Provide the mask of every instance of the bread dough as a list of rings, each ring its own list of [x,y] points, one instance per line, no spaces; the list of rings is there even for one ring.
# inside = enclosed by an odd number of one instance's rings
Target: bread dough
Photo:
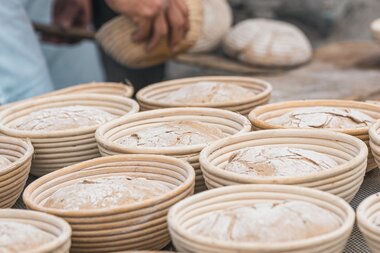
[[[104,123],[116,118],[116,116],[97,108],[84,106],[68,106],[66,107],[58,107],[47,109],[45,109],[33,112],[26,116],[20,118],[11,123],[10,127],[15,129],[29,131],[52,131],[72,129],[97,125]]]
[[[227,0],[202,0],[203,8],[203,17],[202,32],[200,36],[195,44],[190,50],[191,53],[209,52],[217,48],[225,36],[228,32],[232,24],[233,18],[232,11],[229,4]]]
[[[328,233],[338,229],[341,225],[338,217],[333,213],[314,204],[302,201],[288,201],[276,202],[269,201],[248,206],[233,207],[218,211],[212,211],[201,218],[201,220],[190,228],[190,232],[197,235],[211,238],[223,241],[268,243],[286,242],[305,239]]]
[[[49,208],[68,210],[98,209],[105,208],[109,208],[138,202],[149,199],[155,198],[171,191],[171,187],[163,182],[141,178],[137,178],[126,176],[110,176],[106,177],[83,179],[78,182],[62,187],[42,202],[42,206]]]
[[[338,166],[337,162],[327,155],[313,151],[304,149],[284,147],[251,147],[240,150],[232,154],[227,165],[226,165],[225,170],[241,174],[252,176],[304,176],[309,174],[327,170],[333,167]]]
[[[227,35],[224,41],[224,51],[230,56],[244,62],[255,65],[285,67],[301,64],[309,60],[312,56],[312,48],[309,41],[302,31],[294,25],[285,22],[266,19],[248,19],[237,24]]]
[[[343,108],[327,107],[306,107],[304,108],[296,109],[285,114],[279,117],[273,118],[268,120],[268,123],[275,125],[280,125],[285,127],[308,128],[326,128],[343,129],[356,128],[367,127],[374,123],[374,119],[368,115],[358,110],[354,109]]]
[[[183,146],[201,144],[205,144],[225,137],[222,131],[216,127],[207,125],[197,121],[173,121],[175,122],[165,123],[152,127],[148,127],[124,137],[121,138],[116,142],[122,145],[130,147],[166,147]]]
[[[253,91],[240,86],[236,84],[226,84],[219,82],[199,82],[194,84],[185,86],[169,93],[165,97],[160,99],[161,102],[168,103],[180,103],[185,105],[188,104],[190,105],[195,103],[199,103],[203,104],[207,103],[224,102],[238,102],[256,95]]]
[[[7,168],[12,162],[7,158],[4,156],[0,155],[0,170]]]
[[[45,244],[50,242],[56,238],[52,235],[32,225],[26,224],[19,222],[0,220],[0,252],[3,253],[26,252],[37,248]]]

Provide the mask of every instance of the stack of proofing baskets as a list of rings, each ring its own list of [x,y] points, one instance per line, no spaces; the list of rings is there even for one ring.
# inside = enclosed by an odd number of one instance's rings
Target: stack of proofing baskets
[[[24,202],[28,208],[52,214],[65,219],[71,226],[73,231],[71,252],[110,252],[128,250],[148,249],[159,250],[168,244],[170,240],[166,222],[168,209],[177,202],[193,194],[195,178],[194,170],[188,163],[171,157],[154,155],[120,155],[99,158],[73,165],[41,177],[28,186],[23,195]],[[72,184],[81,180],[105,176],[123,176],[140,177],[163,182],[172,189],[163,195],[134,203],[129,203],[115,207],[109,207],[98,209],[64,210],[44,207],[42,202],[54,192],[64,186]]]
[[[87,160],[100,156],[94,136],[97,126],[83,127],[77,129],[73,129],[45,132],[23,131],[11,128],[10,125],[16,120],[33,112],[49,108],[79,105],[84,106],[89,106],[103,110],[120,117],[129,114],[138,112],[139,108],[138,104],[134,100],[120,96],[84,93],[80,94],[59,95],[46,98],[35,99],[9,107],[0,113],[0,130],[4,135],[22,138],[29,138],[32,142],[35,152],[31,170],[31,175],[40,176],[69,165]]]
[[[203,77],[187,78],[163,82],[147,86],[141,90],[135,95],[141,107],[142,111],[155,109],[179,107],[203,107],[223,109],[239,113],[246,116],[251,110],[257,106],[265,104],[270,100],[272,89],[270,84],[262,80],[253,78],[245,77],[215,76],[207,76]],[[225,102],[193,103],[183,101],[183,103],[172,103],[159,101],[169,93],[184,87],[197,83],[199,82],[211,82],[229,84],[235,84],[252,91],[256,94],[248,99]]]
[[[305,100],[303,101],[293,101],[283,102],[261,106],[253,110],[248,116],[253,126],[253,130],[258,130],[279,129],[284,128],[283,126],[273,125],[267,122],[270,119],[281,116],[290,111],[300,108],[319,106],[326,106],[340,108],[349,108],[358,110],[370,116],[376,120],[380,120],[380,107],[369,103],[345,100]],[[326,129],[328,130],[345,133],[357,137],[366,143],[369,149],[369,127],[361,127],[363,128],[347,129]],[[367,172],[377,167],[373,156],[370,151],[368,154],[368,159]]]
[[[96,138],[101,156],[107,156],[119,154],[160,154],[172,156],[183,159],[188,162],[194,167],[196,175],[196,192],[201,191],[206,189],[199,164],[199,154],[206,144],[202,144],[174,147],[130,147],[119,144],[116,141],[124,136],[131,134],[137,130],[155,126],[164,123],[179,121],[198,121],[205,124],[219,128],[226,136],[237,135],[251,131],[251,124],[246,118],[236,113],[224,110],[209,108],[193,108],[176,108],[153,110],[139,113],[120,118],[102,125],[96,130]]]

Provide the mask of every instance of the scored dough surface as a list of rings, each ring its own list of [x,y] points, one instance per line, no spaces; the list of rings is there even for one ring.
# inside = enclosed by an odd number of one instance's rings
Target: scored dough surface
[[[146,179],[140,177],[136,178],[128,176],[104,176],[106,177],[84,179],[61,188],[55,192],[41,203],[43,207],[65,210],[75,210],[96,209],[116,207],[158,197],[170,191],[173,188],[169,185],[159,181]]]
[[[252,91],[236,84],[226,84],[219,82],[199,82],[194,84],[183,87],[177,90],[173,91],[169,93],[164,97],[159,100],[163,102],[188,104],[199,103],[204,103],[225,102],[242,101],[240,100],[248,99],[256,94]]]
[[[240,174],[243,174],[251,176],[302,176],[322,171],[327,170],[338,165],[336,161],[329,156],[321,153],[305,149],[284,147],[249,147],[237,151],[232,154],[227,165],[226,165],[225,170]]]
[[[356,128],[365,127],[369,126],[374,123],[374,119],[368,115],[358,110],[354,109],[345,108],[325,107],[306,107],[291,111],[281,116],[268,120],[268,123],[275,125],[280,125],[286,127],[313,128],[334,128],[339,129]]]
[[[169,147],[190,145],[203,144],[225,137],[224,133],[219,128],[196,121],[175,121],[173,122],[165,123],[137,131],[121,138],[117,140],[119,144],[130,147]]]
[[[107,112],[103,110],[92,107],[84,106],[68,106],[66,107],[58,107],[46,109],[41,110],[33,112],[26,116],[20,118],[11,123],[10,127],[20,130],[35,131],[52,131],[72,129],[97,125],[104,123],[116,118],[116,116]]]
[[[224,241],[269,243],[284,242],[305,239],[331,232],[339,228],[341,224],[337,215],[314,204],[302,201],[290,201],[272,202],[268,201],[263,203],[254,204],[247,206],[233,207],[223,210],[211,212],[202,217],[198,222],[188,229],[194,234]]]
[[[18,222],[10,221],[0,220],[0,252],[4,253],[23,252],[29,251],[37,248],[51,241],[56,237],[36,227],[31,225]]]

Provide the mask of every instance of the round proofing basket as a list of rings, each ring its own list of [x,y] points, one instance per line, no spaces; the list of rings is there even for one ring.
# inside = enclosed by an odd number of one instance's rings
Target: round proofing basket
[[[380,212],[380,194],[378,193],[373,195],[372,195],[365,199],[358,207],[356,212],[357,222],[358,226],[364,237],[372,253],[376,253],[380,252],[380,227],[374,223]]]
[[[379,132],[380,124],[380,120],[379,120],[370,128],[369,132],[370,142],[371,151],[373,155],[375,161],[378,167],[380,167],[380,130]]]
[[[238,112],[243,115],[247,115],[251,110],[257,106],[265,104],[270,100],[272,90],[272,86],[267,82],[259,79],[246,77],[216,76],[207,76],[205,77],[197,77],[180,79],[162,82],[145,87],[136,94],[136,97],[143,111],[146,110],[177,107],[209,107],[223,109]],[[181,103],[172,103],[159,101],[170,93],[186,86],[189,86],[199,82],[218,82],[233,85],[238,85],[249,90],[253,91],[256,95],[243,100],[237,97],[235,101],[225,102],[195,103],[186,103],[186,100]]]
[[[31,173],[36,176],[40,176],[69,165],[90,159],[100,156],[94,136],[97,126],[83,127],[72,129],[46,132],[36,131],[23,131],[11,128],[10,125],[14,120],[39,110],[57,107],[74,106],[89,106],[106,111],[119,117],[127,114],[136,113],[139,109],[138,103],[131,99],[119,96],[92,94],[78,94],[76,95],[68,95],[54,96],[47,98],[36,99],[10,107],[0,113],[0,131],[5,135],[22,138],[29,138],[32,142],[35,152],[32,164]]]
[[[22,192],[28,177],[30,171],[31,163],[33,155],[33,146],[29,140],[23,140],[15,138],[4,136],[0,136],[0,155],[8,159],[11,163],[10,165],[5,167],[0,170],[0,208],[8,208],[13,206],[16,202]]]
[[[241,184],[277,184],[296,185],[318,189],[334,194],[348,201],[351,201],[359,189],[363,181],[366,170],[368,150],[365,144],[358,139],[349,135],[329,131],[319,130],[281,129],[283,130],[271,130],[254,132],[214,142],[201,151],[200,158],[200,163],[204,179],[206,184],[209,189],[223,186]],[[338,166],[325,171],[308,175],[295,177],[263,176],[251,176],[224,170],[232,154],[241,149],[251,147],[260,147],[262,146],[285,147],[300,148],[321,153],[327,155],[336,161]]]
[[[168,215],[168,224],[173,243],[179,252],[225,253],[230,252],[253,253],[271,252],[272,253],[307,253],[316,252],[333,253],[342,252],[349,237],[354,224],[355,216],[354,212],[347,202],[336,196],[316,190],[302,187],[281,185],[234,185],[211,190],[195,195],[182,201],[171,208]],[[238,206],[251,205],[266,201],[286,201],[289,200],[297,200],[312,203],[337,215],[341,225],[337,230],[315,237],[297,241],[264,243],[223,241],[210,238],[194,234],[189,231],[189,228],[207,214],[214,211],[223,210]]]
[[[340,108],[349,108],[358,110],[370,116],[376,120],[380,119],[380,106],[368,103],[346,100],[305,100],[303,101],[291,101],[271,104],[258,107],[251,111],[248,117],[252,123],[254,131],[255,130],[280,129],[285,127],[278,125],[273,125],[267,122],[270,119],[282,116],[286,113],[296,109],[309,107],[322,106],[326,106]],[[366,143],[369,149],[369,127],[360,127],[362,128],[344,129],[338,129],[326,128],[326,130],[345,133],[357,137]],[[377,167],[375,161],[371,152],[369,152],[368,157],[367,172]]]
[[[185,0],[188,8],[189,16],[189,22],[190,28],[185,37],[176,47],[178,47],[178,51],[174,52],[169,47],[166,39],[162,39],[156,48],[148,52],[146,50],[146,43],[137,43],[132,41],[132,36],[136,29],[136,25],[128,18],[124,16],[120,16],[113,19],[104,24],[96,34],[96,38],[104,50],[115,59],[115,60],[124,65],[135,68],[142,68],[152,66],[161,63],[174,56],[187,50],[195,44],[201,33],[203,18],[203,8],[200,0]]]
[[[224,110],[207,108],[174,108],[172,109],[162,109],[142,112],[115,120],[105,124],[98,128],[95,136],[102,156],[106,156],[118,154],[157,154],[173,156],[184,160],[190,163],[194,168],[196,175],[196,183],[195,190],[198,192],[206,189],[199,164],[199,153],[207,144],[201,144],[184,146],[170,147],[128,147],[118,143],[115,141],[136,131],[170,122],[179,121],[198,121],[211,126],[217,127],[227,136],[236,135],[251,131],[251,125],[247,119],[239,114]]]
[[[49,234],[55,238],[49,242],[42,245],[36,248],[29,249],[27,252],[34,253],[44,253],[48,252],[55,253],[69,253],[70,249],[71,242],[70,238],[71,234],[71,229],[68,223],[63,220],[63,219],[44,213],[26,210],[8,209],[2,209],[0,212],[0,221],[10,221],[30,225],[43,231]],[[6,249],[5,252],[9,252]]]
[[[158,250],[166,246],[171,241],[167,229],[166,217],[168,210],[173,204],[193,194],[195,175],[192,167],[182,160],[170,157],[155,155],[119,155],[99,158],[73,165],[44,176],[38,179],[28,186],[23,195],[23,200],[28,208],[45,212],[64,218],[71,226],[73,230],[71,252],[110,252],[128,250]],[[63,187],[85,179],[89,179],[102,176],[106,177],[113,176],[121,176],[140,177],[165,183],[170,187],[171,191],[158,197],[120,206],[100,209],[62,210],[44,207],[41,203],[57,190]]]

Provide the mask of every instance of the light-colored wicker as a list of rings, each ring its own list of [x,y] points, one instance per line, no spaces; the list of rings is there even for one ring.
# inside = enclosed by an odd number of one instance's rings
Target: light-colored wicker
[[[221,76],[206,76],[202,77],[197,77],[180,79],[158,83],[145,87],[136,94],[136,97],[141,107],[141,111],[154,109],[178,107],[209,107],[223,109],[238,112],[243,115],[247,115],[251,110],[257,106],[265,104],[270,100],[272,90],[272,86],[267,82],[259,79],[247,77]],[[256,95],[248,99],[243,100],[237,97],[235,101],[220,103],[206,103],[202,104],[186,103],[186,100],[181,103],[176,103],[164,102],[158,101],[169,93],[185,86],[194,84],[199,82],[221,82],[227,84],[238,85],[254,92]]]
[[[167,228],[166,217],[168,209],[177,202],[193,194],[195,175],[192,167],[187,163],[179,159],[165,156],[153,155],[119,155],[99,158],[73,165],[44,176],[35,181],[26,188],[23,199],[28,208],[45,212],[64,218],[71,226],[73,230],[71,252],[108,252],[132,250],[158,250],[169,244],[170,240]],[[171,191],[161,196],[150,199],[113,208],[109,208],[86,210],[61,210],[43,207],[40,203],[61,186],[69,184],[73,180],[84,179],[93,176],[97,177],[102,176],[123,175],[147,178],[164,182],[172,187]]]
[[[377,221],[378,224],[378,216],[380,213],[380,192],[370,196],[363,201],[358,207],[356,212],[357,222],[358,226],[364,237],[372,253],[380,253],[380,226],[375,223]]]
[[[173,52],[169,47],[166,39],[163,39],[156,48],[149,52],[146,51],[145,43],[137,43],[132,41],[131,37],[136,29],[136,25],[128,18],[124,16],[120,16],[113,19],[104,24],[96,34],[96,38],[104,50],[120,63],[135,68],[143,68],[161,63],[174,56],[187,50],[195,44],[201,33],[203,14],[202,4],[200,0],[185,0],[188,7],[190,28],[186,36],[186,38],[177,45],[179,51]]]
[[[0,106],[0,111],[4,110],[9,107],[18,104],[38,98],[50,97],[54,95],[62,95],[73,94],[86,93],[105,94],[121,96],[126,97],[132,97],[134,92],[134,87],[129,84],[118,83],[106,82],[94,82],[88,83],[80,84],[50,92],[33,98],[28,99],[18,102],[11,103]]]
[[[369,130],[370,145],[371,151],[373,155],[375,161],[378,167],[380,167],[380,120],[378,120]]]
[[[29,140],[25,140],[4,136],[0,136],[0,155],[3,156],[13,163],[0,170],[0,208],[8,208],[14,205],[21,194],[27,180],[31,165],[33,154],[33,146]]]
[[[54,237],[54,240],[51,241],[36,248],[29,249],[27,252],[34,253],[69,253],[70,249],[71,242],[70,237],[72,232],[69,224],[62,219],[45,213],[27,210],[5,209],[0,209],[0,221],[11,221],[31,225],[46,232]],[[5,250],[4,253],[9,251]]]
[[[299,101],[292,101],[276,103],[262,106],[255,108],[248,116],[253,126],[253,130],[263,130],[285,128],[282,126],[269,124],[267,120],[280,116],[290,111],[300,108],[319,106],[326,106],[340,108],[349,108],[358,110],[370,116],[376,120],[380,119],[380,106],[370,103],[346,100],[301,100]],[[360,127],[362,128],[344,129],[324,129],[327,130],[345,133],[357,137],[366,143],[369,148],[369,127]],[[377,167],[371,152],[368,152],[368,159],[367,172]]]
[[[366,170],[368,150],[365,144],[358,139],[349,135],[330,131],[318,130],[283,129],[281,130],[271,130],[254,132],[214,142],[201,151],[200,158],[200,164],[205,181],[208,188],[214,188],[228,185],[243,184],[279,184],[296,185],[319,189],[336,195],[348,201],[351,201],[359,189],[363,181]],[[272,146],[277,147],[281,146],[297,148],[302,148],[328,155],[340,165],[317,174],[312,174],[305,176],[292,177],[266,176],[257,177],[240,174],[224,170],[232,154],[241,149],[249,147],[257,147],[260,146]]]
[[[53,96],[49,98],[43,98],[30,101],[13,106],[1,112],[0,117],[0,131],[5,135],[22,138],[30,138],[32,142],[35,152],[34,158],[32,163],[31,174],[40,176],[69,165],[90,159],[100,156],[94,136],[97,126],[85,127],[43,133],[30,131],[23,131],[12,128],[8,126],[15,120],[32,112],[47,108],[78,105],[87,106],[98,108],[118,116],[134,113],[139,110],[138,104],[133,100],[125,97],[109,95],[91,94],[87,93],[85,94],[69,95]]]
[[[318,252],[329,253],[335,253],[342,252],[349,237],[355,220],[355,213],[348,203],[336,196],[318,190],[295,186],[279,185],[234,185],[211,190],[195,195],[180,202],[171,208],[168,215],[168,223],[169,229],[174,245],[179,252],[225,253],[229,252],[250,253],[261,253],[265,252],[278,253],[314,253]],[[191,225],[198,221],[202,216],[212,211],[220,210],[241,205],[248,205],[264,201],[267,200],[271,201],[292,200],[300,200],[315,204],[336,214],[339,218],[341,225],[339,229],[322,235],[307,239],[280,243],[235,242],[218,240],[205,237],[190,233],[188,229]]]
[[[247,119],[239,114],[224,110],[207,108],[173,108],[171,109],[162,109],[142,112],[107,123],[98,128],[95,136],[102,156],[106,156],[118,154],[159,154],[173,156],[188,161],[194,167],[196,174],[196,193],[206,189],[199,164],[199,153],[207,144],[202,144],[186,146],[158,148],[160,147],[128,147],[114,142],[122,137],[132,133],[142,126],[145,128],[159,124],[181,120],[195,120],[219,128],[228,136],[249,132],[251,129],[251,125]]]

